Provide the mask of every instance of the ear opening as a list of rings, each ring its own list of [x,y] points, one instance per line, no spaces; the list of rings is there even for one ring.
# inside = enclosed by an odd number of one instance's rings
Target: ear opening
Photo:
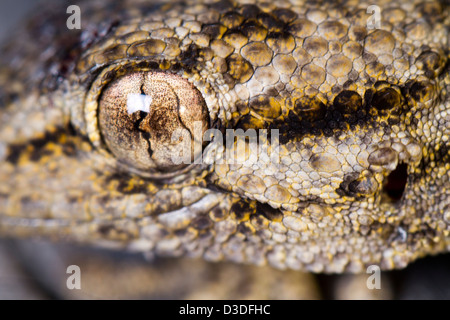
[[[404,163],[399,163],[395,170],[390,173],[385,180],[382,191],[383,198],[391,202],[398,202],[402,197],[404,193],[406,187],[408,175],[408,165]]]

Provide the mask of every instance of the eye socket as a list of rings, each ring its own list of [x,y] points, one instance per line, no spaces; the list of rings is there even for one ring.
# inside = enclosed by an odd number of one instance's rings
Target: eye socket
[[[188,166],[202,149],[197,147],[201,141],[203,134],[209,127],[209,118],[207,106],[200,92],[189,82],[181,76],[169,73],[148,71],[131,73],[123,76],[110,83],[103,91],[100,97],[98,107],[98,118],[101,135],[108,148],[118,160],[140,170],[164,172],[173,172]]]

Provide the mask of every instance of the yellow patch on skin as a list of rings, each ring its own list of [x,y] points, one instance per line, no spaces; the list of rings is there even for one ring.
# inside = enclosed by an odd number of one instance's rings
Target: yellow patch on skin
[[[168,70],[171,66],[170,62],[165,60],[166,61],[164,61],[160,64],[160,68],[163,70]]]
[[[250,210],[242,213],[243,212],[232,212],[231,217],[232,219],[236,221],[241,222],[249,221],[252,211],[253,213],[255,209],[255,205],[252,201],[249,206]]]
[[[268,32],[267,29],[266,29],[262,27],[255,27],[257,28],[253,28],[250,30],[244,30],[249,39],[249,41],[261,41],[265,40],[266,37]]]

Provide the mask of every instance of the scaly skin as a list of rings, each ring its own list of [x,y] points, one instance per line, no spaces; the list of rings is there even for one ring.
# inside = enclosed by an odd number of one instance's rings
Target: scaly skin
[[[280,1],[275,4],[246,5],[227,1],[208,4],[192,1],[181,4],[156,5],[139,1],[107,1],[81,3],[82,31],[67,30],[65,8],[55,7],[38,16],[11,41],[1,56],[0,89],[0,203],[0,235],[17,237],[42,237],[173,256],[202,257],[210,262],[222,260],[316,272],[363,272],[368,265],[377,264],[383,269],[401,268],[420,257],[450,250],[450,146],[449,8],[444,2],[400,1],[381,1],[381,29],[368,30],[366,9],[371,3],[364,1],[311,3]],[[140,71],[166,72],[178,75],[192,83],[202,95],[208,110],[209,126],[221,129],[280,129],[280,162],[277,166],[263,159],[257,166],[214,164],[200,164],[167,178],[154,170],[144,170],[118,160],[102,137],[115,128],[99,126],[98,115],[99,102],[106,87],[123,76]],[[390,199],[387,177],[401,163],[407,165],[407,184],[400,201]],[[202,151],[206,159],[224,151],[211,144]],[[158,133],[163,134],[170,122],[162,119]]]

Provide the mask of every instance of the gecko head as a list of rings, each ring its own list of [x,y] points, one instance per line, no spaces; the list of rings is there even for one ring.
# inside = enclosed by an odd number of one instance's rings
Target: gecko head
[[[417,14],[407,26],[392,18],[385,29],[367,29],[364,8],[339,8],[346,14],[327,15],[337,8],[331,3],[303,10],[265,5],[246,5],[224,1],[192,7],[182,2],[148,8],[152,15],[131,17],[120,21],[106,19],[103,26],[91,26],[65,43],[65,64],[37,74],[58,70],[50,79],[36,79],[32,94],[10,103],[3,116],[0,134],[7,145],[0,172],[12,184],[0,190],[5,206],[0,223],[5,233],[58,235],[83,242],[102,243],[108,241],[121,248],[175,255],[187,254],[213,260],[228,260],[323,272],[362,271],[366,264],[379,264],[386,269],[402,267],[418,257],[445,250],[449,243],[449,90],[446,15],[448,8],[438,3],[432,15],[417,2]],[[26,130],[18,125],[24,118],[35,124]],[[21,190],[11,198],[13,188]],[[189,16],[177,17],[182,10]]]

